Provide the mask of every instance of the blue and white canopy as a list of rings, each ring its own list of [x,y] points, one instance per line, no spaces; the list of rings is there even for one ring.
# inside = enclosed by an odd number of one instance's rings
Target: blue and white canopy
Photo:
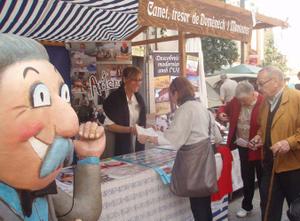
[[[40,40],[59,41],[99,41],[108,40],[113,41],[122,40],[129,36],[139,28],[137,21],[139,0],[0,0],[0,33],[12,33]],[[256,14],[256,19],[257,25],[253,28],[267,28],[277,26],[287,27],[287,23],[276,19]],[[226,10],[226,4],[224,4],[224,10]]]
[[[138,29],[137,19],[138,9],[138,0],[0,0],[0,32],[5,33],[11,33],[28,37],[40,40],[59,41],[98,41],[107,40],[112,41],[124,39]]]

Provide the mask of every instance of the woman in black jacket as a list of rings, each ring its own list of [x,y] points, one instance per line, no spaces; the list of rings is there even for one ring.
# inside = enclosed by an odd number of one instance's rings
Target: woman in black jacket
[[[144,101],[142,97],[138,92],[140,88],[142,80],[142,74],[141,70],[136,67],[128,67],[123,70],[122,79],[122,83],[120,87],[115,91],[110,94],[105,101],[103,107],[106,117],[107,115],[106,123],[108,130],[109,130],[115,133],[115,155],[120,155],[138,151],[144,150],[144,145],[139,143],[136,139],[136,131],[135,124],[145,127],[146,123],[146,114],[145,105]]]

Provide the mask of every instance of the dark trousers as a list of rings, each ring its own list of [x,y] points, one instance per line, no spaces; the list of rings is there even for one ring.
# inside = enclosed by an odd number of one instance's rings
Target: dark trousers
[[[281,221],[282,212],[282,208],[284,200],[286,198],[288,205],[298,197],[300,192],[300,169],[286,172],[278,173],[274,175],[273,185],[270,203],[268,217],[267,221]],[[261,199],[262,221],[265,213],[268,198],[268,194],[271,177],[272,169],[270,168],[263,168],[263,171],[261,183]]]
[[[209,196],[207,197],[200,197],[190,198],[191,209],[193,214],[194,220],[197,221],[212,221],[211,201],[211,197]]]
[[[248,149],[243,147],[238,147],[239,151],[241,166],[241,172],[243,183],[243,195],[244,197],[242,203],[242,208],[246,210],[246,211],[250,211],[254,208],[252,202],[254,194],[255,188],[255,171],[256,173],[257,178],[259,187],[261,182],[262,169],[262,165],[260,160],[253,161],[249,161],[248,158]]]

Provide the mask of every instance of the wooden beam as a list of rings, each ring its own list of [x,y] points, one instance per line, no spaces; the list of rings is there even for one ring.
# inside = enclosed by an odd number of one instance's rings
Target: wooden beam
[[[257,13],[255,15],[257,20],[259,21],[255,27],[253,28],[256,29],[266,28],[277,27],[288,28],[288,26],[289,26],[287,21],[283,21],[279,19],[270,17]]]
[[[201,35],[211,36],[221,38],[229,38],[247,42],[251,40],[251,32],[253,25],[251,12],[237,7],[229,6],[225,4],[216,4],[217,1],[207,0],[180,0],[182,1],[174,0],[156,0],[155,2],[147,0],[139,0],[138,24],[144,26],[158,27],[182,31],[186,33],[193,33]],[[155,15],[151,12],[156,6],[165,10],[161,16]],[[177,18],[177,12],[182,12],[186,13],[186,18]],[[237,30],[231,31],[238,28],[235,25],[233,28],[232,20],[237,24],[241,26],[241,30]],[[207,24],[202,20],[209,19]],[[170,8],[170,11],[166,10]]]
[[[266,23],[258,23],[258,25],[257,23],[253,29],[255,30],[260,29],[272,28],[275,27],[271,25]]]
[[[146,26],[142,26],[139,28],[129,36],[125,39],[128,40],[129,40],[129,41],[136,37],[137,36],[141,33],[145,31],[148,27]]]
[[[185,77],[186,75],[186,47],[185,45],[186,41],[185,37],[185,33],[180,31],[179,34],[178,48],[179,52],[180,66],[180,75]]]
[[[39,41],[42,45],[47,46],[55,46],[64,47],[65,46],[64,42],[49,41],[45,40],[41,40]]]
[[[155,39],[151,39],[145,40],[140,41],[132,42],[132,46],[136,46],[143,45],[152,44],[162,42],[171,41],[175,41],[179,39],[179,36],[178,35],[174,35],[174,36],[163,37]],[[186,34],[185,37],[186,39],[190,38],[205,37],[198,34]]]

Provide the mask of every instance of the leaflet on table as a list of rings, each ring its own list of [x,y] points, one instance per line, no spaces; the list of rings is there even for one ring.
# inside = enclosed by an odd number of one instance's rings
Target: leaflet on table
[[[172,149],[166,149],[160,148],[154,147],[156,148],[146,149],[145,151],[141,151],[133,153],[123,155],[114,157],[112,158],[121,161],[127,162],[144,166],[153,168],[165,165],[167,163],[175,159],[176,153],[176,151]]]
[[[126,162],[120,161],[113,159],[109,159],[111,160],[101,162],[101,173],[106,174],[109,178],[114,179],[121,179],[132,176],[138,173],[146,170],[146,168],[138,165],[133,164]]]
[[[172,170],[174,164],[174,160],[172,161],[171,161],[160,167],[154,168],[155,171],[160,175],[161,179],[162,180],[164,184],[169,184],[171,180],[171,176]]]
[[[160,175],[160,176],[162,180],[165,184],[170,183],[170,176],[173,165],[174,160],[176,155],[176,151],[173,149],[154,148],[150,149],[147,149],[147,150],[129,154],[124,155],[115,157],[113,158],[122,161],[140,165],[151,168]]]
[[[147,168],[137,165],[122,161],[120,161],[113,159],[109,158],[101,161],[100,165],[101,171],[101,183],[109,182],[109,181],[117,179],[121,179],[132,176],[138,173],[146,170]],[[57,181],[58,186],[66,192],[71,192],[72,194],[73,188],[74,167],[72,166],[70,167],[63,168],[59,174],[56,179]]]

